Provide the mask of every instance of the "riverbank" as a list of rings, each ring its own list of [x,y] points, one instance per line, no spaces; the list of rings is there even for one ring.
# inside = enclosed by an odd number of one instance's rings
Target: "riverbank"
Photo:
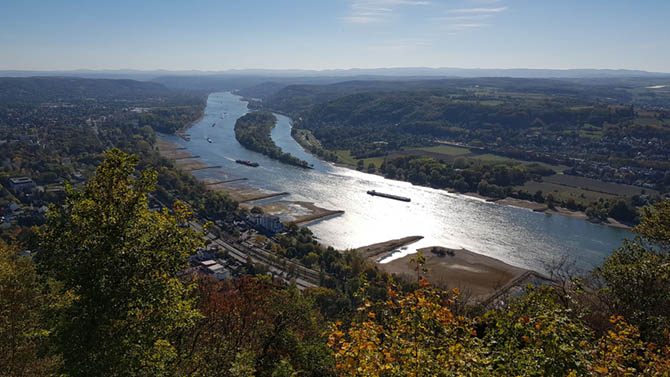
[[[492,203],[526,209],[551,215],[556,215],[584,220],[593,223],[619,229],[629,230],[633,227],[622,223],[612,218],[608,218],[607,221],[595,221],[589,218],[584,211],[575,211],[562,207],[555,206],[552,210],[546,204],[509,197],[502,199],[484,196],[475,192],[460,193],[452,189],[440,189],[456,195],[462,195],[473,198]],[[354,166],[344,163],[331,163],[335,166],[363,172],[367,174],[373,174],[388,179],[383,174],[377,171],[371,173],[364,170],[359,170]]]
[[[535,212],[540,212],[551,215],[556,215],[588,221],[592,223],[619,229],[631,230],[631,226],[622,223],[610,217],[605,221],[596,221],[590,218],[582,211],[575,211],[561,207],[550,208],[545,204],[509,197],[502,199],[484,196],[474,192],[461,193],[449,188],[442,189],[453,194],[463,195],[488,202],[520,208],[529,209]],[[354,165],[350,163],[340,162],[331,162],[324,159],[313,152],[311,146],[317,147],[323,150],[327,153],[335,153],[324,149],[318,140],[307,130],[292,130],[291,135],[296,142],[301,145],[306,152],[322,161],[330,163],[335,166],[363,172],[367,174],[373,174],[388,179],[385,175],[378,170],[370,173],[365,166],[361,171]]]
[[[539,212],[552,215],[557,215],[580,219],[594,223],[620,229],[631,229],[631,226],[622,223],[612,218],[608,218],[607,222],[600,222],[594,221],[587,216],[585,212],[581,211],[575,211],[562,207],[558,207],[550,208],[545,204],[519,199],[509,197],[504,199],[494,200],[490,200],[498,204],[514,206],[515,207],[529,209],[535,212]],[[482,198],[479,194],[478,197]]]
[[[410,236],[408,237],[400,238],[373,244],[357,248],[355,251],[359,253],[363,256],[367,258],[373,258],[377,260],[384,258],[379,255],[390,253],[395,250],[401,249],[401,248],[418,241],[424,238],[423,236]]]
[[[176,167],[186,171],[198,170],[209,167],[197,158],[199,157],[192,154],[176,144],[159,137],[157,138],[154,146],[162,157],[173,161]]]
[[[496,259],[464,249],[452,249],[436,246],[419,249],[425,259],[424,267],[427,271],[423,277],[430,283],[441,288],[458,288],[461,293],[461,297],[467,301],[472,300],[479,303],[522,280],[531,270],[516,267]],[[416,263],[411,261],[414,255],[400,258],[387,263],[377,263],[378,268],[382,271],[404,277],[410,280],[416,279]]]
[[[330,210],[317,206],[314,202],[300,201],[291,201],[281,200],[258,205],[263,211],[265,213],[282,217],[288,222],[292,222],[299,226],[302,226],[317,221],[344,214],[344,211],[338,210]]]
[[[199,122],[204,119],[205,115],[205,108],[203,108],[201,113],[199,117],[195,120],[184,126],[180,129],[176,131],[175,130],[175,135],[185,140],[188,140],[188,137],[186,136],[186,132],[192,127]]]
[[[286,201],[282,200],[259,205],[266,213],[279,216],[288,222],[293,222],[300,226],[313,222],[345,214],[340,210],[331,210],[317,206],[314,202],[300,201]],[[235,178],[220,180],[206,178],[202,180],[210,190],[224,192],[239,203],[240,207],[249,210],[255,206],[252,202],[289,195],[289,192],[275,192],[239,183],[247,180],[247,178]],[[156,141],[155,145],[162,157],[172,160],[178,168],[187,171],[193,171],[205,169],[218,169],[218,166],[210,166],[198,160],[199,156],[195,156],[176,144],[159,137]]]

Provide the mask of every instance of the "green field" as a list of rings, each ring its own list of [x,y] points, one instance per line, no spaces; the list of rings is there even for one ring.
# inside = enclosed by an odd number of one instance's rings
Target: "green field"
[[[644,193],[652,195],[658,194],[656,190],[645,189],[635,186],[613,183],[604,182],[589,178],[560,174],[556,175],[545,177],[542,182],[537,182],[531,181],[521,186],[516,187],[516,189],[522,189],[532,193],[541,190],[544,194],[551,193],[556,198],[564,201],[572,197],[579,204],[587,205],[601,198],[606,199],[614,199],[620,197],[624,197],[629,198],[635,195],[639,195]]]
[[[338,163],[349,165],[356,166],[357,162],[357,160],[351,155],[349,150],[336,150],[334,151],[338,157]]]
[[[616,195],[606,194],[599,192],[577,188],[560,185],[544,181],[542,182],[529,181],[522,186],[515,187],[515,189],[521,189],[533,194],[538,191],[542,191],[544,195],[550,193],[557,199],[563,201],[573,198],[576,203],[586,206],[600,198],[607,199],[613,199],[617,197]]]
[[[467,148],[453,146],[447,145],[439,145],[435,146],[416,148],[409,150],[412,151],[416,150],[417,152],[423,151],[441,154],[449,156],[460,156],[470,154],[471,150]]]
[[[627,197],[644,194],[658,195],[658,191],[650,189],[645,189],[640,187],[629,185],[606,182],[590,178],[560,174],[547,177],[543,180],[548,183],[570,188],[586,190],[603,194],[613,195]]]

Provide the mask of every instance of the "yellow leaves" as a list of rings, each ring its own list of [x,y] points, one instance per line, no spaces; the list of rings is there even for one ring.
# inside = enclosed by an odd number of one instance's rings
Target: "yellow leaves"
[[[369,312],[368,314],[368,318],[373,319],[375,319],[376,316],[374,312]]]

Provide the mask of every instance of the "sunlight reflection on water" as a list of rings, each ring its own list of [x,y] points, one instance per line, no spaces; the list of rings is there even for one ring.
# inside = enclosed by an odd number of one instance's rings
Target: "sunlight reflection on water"
[[[164,137],[182,146],[208,164],[222,166],[225,174],[212,170],[203,170],[194,173],[201,178],[247,177],[245,184],[268,190],[291,192],[290,196],[280,199],[309,201],[329,209],[345,210],[344,215],[313,223],[308,225],[322,243],[341,249],[352,248],[406,236],[421,235],[424,239],[393,255],[393,259],[416,251],[417,248],[437,245],[454,248],[464,248],[496,258],[517,266],[542,270],[545,263],[566,254],[577,260],[580,267],[589,268],[601,262],[631,232],[593,224],[582,220],[533,212],[529,210],[490,203],[483,200],[401,182],[332,165],[319,160],[304,151],[290,136],[290,120],[280,114],[271,138],[284,150],[315,165],[313,171],[285,165],[242,147],[235,140],[233,128],[235,121],[247,111],[246,104],[230,93],[215,93],[209,96],[205,118],[189,130],[190,142],[171,136]],[[410,203],[366,195],[370,189],[412,198]],[[252,168],[234,163],[235,158],[260,162],[260,167]]]

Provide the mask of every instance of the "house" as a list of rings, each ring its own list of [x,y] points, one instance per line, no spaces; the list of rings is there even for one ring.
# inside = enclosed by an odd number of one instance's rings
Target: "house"
[[[222,280],[228,278],[232,276],[229,270],[215,260],[206,260],[201,262],[200,261],[201,270],[207,274],[212,276],[217,279]]]
[[[27,177],[15,177],[9,179],[10,183],[10,189],[16,193],[19,192],[32,191],[36,186],[35,182],[31,179]]]

